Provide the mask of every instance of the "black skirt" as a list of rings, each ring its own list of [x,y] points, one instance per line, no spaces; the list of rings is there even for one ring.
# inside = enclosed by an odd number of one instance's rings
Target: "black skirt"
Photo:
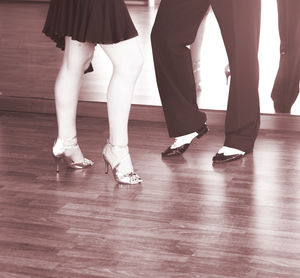
[[[51,0],[46,21],[43,30],[44,33],[56,42],[57,46],[63,50],[65,49],[65,37],[69,36],[74,40],[81,42],[88,42],[96,44],[112,44],[132,38],[138,35],[125,4],[123,0]]]

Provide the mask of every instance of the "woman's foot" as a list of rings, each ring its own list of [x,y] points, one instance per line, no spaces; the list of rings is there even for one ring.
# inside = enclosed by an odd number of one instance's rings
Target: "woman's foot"
[[[55,143],[52,150],[53,155],[56,161],[57,167],[57,172],[59,172],[59,162],[62,158],[70,168],[77,169],[82,169],[93,165],[95,163],[94,162],[84,157],[77,142],[77,138],[75,137],[73,138],[62,139],[58,138]]]
[[[128,146],[115,146],[108,142],[105,146],[103,152],[103,156],[105,163],[105,173],[108,174],[108,166],[110,166],[113,172],[115,180],[119,183],[124,184],[137,184],[143,181],[139,176],[139,175],[135,173],[133,168],[131,158],[129,152]]]

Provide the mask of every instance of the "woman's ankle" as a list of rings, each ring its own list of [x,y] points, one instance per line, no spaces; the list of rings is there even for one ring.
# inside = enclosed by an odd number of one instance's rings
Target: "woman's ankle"
[[[68,149],[76,147],[78,145],[77,136],[67,137],[61,137],[59,136],[57,140],[60,140],[63,145],[65,149]]]
[[[59,138],[57,139],[58,141],[59,139],[63,146],[65,155],[70,158],[75,162],[82,162],[84,159],[83,153],[82,153],[80,148],[78,144],[77,137],[75,136],[71,137]]]
[[[127,145],[123,146],[119,146],[111,144],[108,140],[108,142],[103,151],[103,153],[106,158],[109,162],[111,164],[112,168],[118,167],[118,171],[122,172],[123,173],[128,173],[133,171],[132,161],[131,160],[129,152],[129,149]]]

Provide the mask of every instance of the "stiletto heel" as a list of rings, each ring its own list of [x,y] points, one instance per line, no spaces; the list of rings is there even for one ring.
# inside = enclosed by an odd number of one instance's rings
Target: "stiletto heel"
[[[128,149],[128,146],[115,146],[108,142],[105,146],[103,152],[103,157],[105,164],[105,173],[108,174],[108,167],[110,166],[112,170],[114,178],[118,183],[123,184],[127,184],[132,185],[140,183],[143,181],[136,172],[135,173],[132,167],[132,164]],[[118,151],[116,151],[119,150],[119,154]]]
[[[224,70],[224,71],[226,78],[226,83],[228,86],[229,82],[229,77],[231,77],[230,66],[228,65],[227,64]]]
[[[105,159],[104,155],[103,157],[105,165],[105,174],[108,174],[108,170],[109,164]]]
[[[76,137],[73,138],[64,140],[64,141],[58,138],[55,142],[53,148],[52,147],[52,152],[56,165],[56,172],[59,173],[60,169],[60,162],[62,158],[67,165],[67,166],[73,169],[81,169],[86,168],[91,166],[95,163],[87,158],[83,158],[83,160],[79,162],[75,162],[72,157],[72,155],[76,152],[80,151],[80,149],[77,143],[77,141]]]
[[[54,157],[54,159],[56,166],[56,172],[59,173],[60,169],[59,168],[60,160],[63,158],[61,157],[52,156]]]

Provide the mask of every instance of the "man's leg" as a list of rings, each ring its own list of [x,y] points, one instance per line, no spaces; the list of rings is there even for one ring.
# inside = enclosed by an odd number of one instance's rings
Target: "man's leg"
[[[259,128],[260,120],[260,116],[258,92],[259,70],[257,53],[258,55],[258,50],[260,23],[260,0],[225,0],[227,1],[211,0],[212,6],[220,26],[229,61],[231,74],[231,80],[226,119],[225,128],[225,141],[224,146],[237,149],[247,153],[252,152]]]
[[[155,68],[158,86],[170,137],[177,137],[197,131],[206,121],[206,117],[205,113],[199,111],[196,100],[196,93],[192,62],[190,50],[187,46],[191,44],[194,40],[199,26],[210,4],[209,0],[162,0],[157,15],[151,36]]]

